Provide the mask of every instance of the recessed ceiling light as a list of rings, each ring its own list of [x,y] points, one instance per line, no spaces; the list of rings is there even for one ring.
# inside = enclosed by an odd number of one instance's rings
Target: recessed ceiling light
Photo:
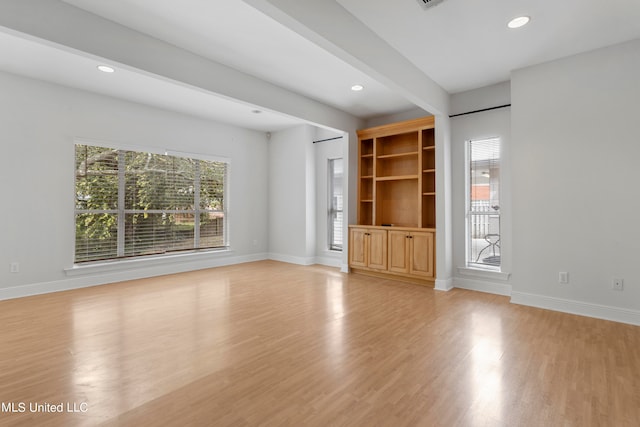
[[[514,18],[507,24],[509,28],[516,29],[514,28],[519,28],[525,25],[530,22],[530,17],[528,16],[520,16],[515,18]]]
[[[112,67],[105,65],[98,65],[97,68],[99,70],[106,73],[111,73],[115,72],[115,69]]]
[[[362,91],[364,88],[364,86],[360,84],[356,84],[351,87],[352,92],[353,91]]]

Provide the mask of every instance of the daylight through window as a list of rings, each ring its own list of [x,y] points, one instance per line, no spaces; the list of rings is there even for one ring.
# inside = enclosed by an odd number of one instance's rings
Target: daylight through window
[[[328,223],[329,235],[329,249],[334,250],[341,251],[343,246],[343,235],[342,231],[343,223],[343,159],[329,159],[329,219]]]
[[[467,266],[494,269],[499,269],[501,265],[500,238],[500,138],[492,138],[491,139],[473,140],[468,143],[469,176],[467,192],[468,196],[467,205]]]
[[[202,160],[191,158],[77,144],[75,155],[75,263],[160,254],[181,251],[227,247],[226,234],[226,212],[225,193],[228,169],[227,162]]]

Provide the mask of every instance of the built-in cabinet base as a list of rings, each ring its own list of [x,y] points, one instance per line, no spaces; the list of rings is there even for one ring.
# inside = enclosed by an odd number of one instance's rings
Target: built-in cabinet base
[[[356,274],[360,274],[375,277],[382,278],[391,279],[432,288],[435,288],[435,279],[429,279],[417,278],[409,275],[405,275],[374,270],[355,268],[350,268],[350,273]]]
[[[435,279],[434,253],[435,247],[435,230],[422,228],[362,226],[349,226],[349,265],[352,272],[372,275],[379,277],[387,277],[433,287]]]

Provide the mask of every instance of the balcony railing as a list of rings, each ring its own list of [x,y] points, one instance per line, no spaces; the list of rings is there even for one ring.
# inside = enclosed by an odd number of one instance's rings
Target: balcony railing
[[[485,267],[499,267],[501,263],[500,250],[500,215],[499,206],[492,206],[488,200],[472,201],[472,208],[469,214],[469,227],[470,235],[468,264]]]

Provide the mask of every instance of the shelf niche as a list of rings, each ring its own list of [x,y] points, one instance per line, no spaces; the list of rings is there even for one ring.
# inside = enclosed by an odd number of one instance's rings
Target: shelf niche
[[[420,137],[422,149],[421,166],[421,221],[420,226],[423,228],[435,228],[436,224],[436,161],[435,138],[435,130],[432,126],[431,128],[420,130]]]
[[[358,131],[359,140],[358,181],[358,224],[375,226],[388,225],[421,228],[435,228],[436,166],[435,133],[433,116]]]
[[[416,196],[418,189],[418,179],[407,179],[405,180],[399,180],[381,181],[377,182],[376,218],[375,225],[382,226],[419,227],[418,214],[418,199]]]
[[[359,164],[358,171],[359,175],[358,192],[358,224],[373,225],[373,211],[374,189],[374,138],[359,139]]]

